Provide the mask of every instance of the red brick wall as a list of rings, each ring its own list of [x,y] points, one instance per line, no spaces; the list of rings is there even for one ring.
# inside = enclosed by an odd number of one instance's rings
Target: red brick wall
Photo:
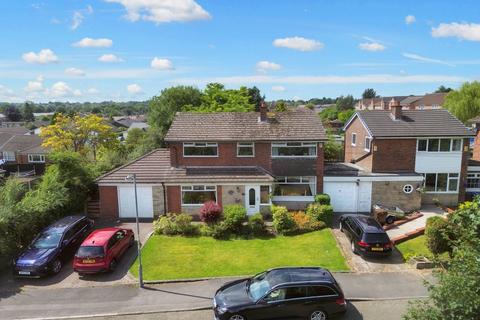
[[[374,139],[372,145],[373,151],[372,172],[415,172],[416,145],[416,139]]]
[[[367,131],[357,116],[351,123],[346,130],[345,137],[345,146],[344,150],[345,154],[345,162],[352,162],[369,153],[365,149],[365,139],[368,135]],[[367,157],[360,161],[355,162],[361,166],[368,170],[372,170],[372,163],[371,156],[367,156]],[[356,145],[352,147],[352,133],[356,133]]]
[[[118,200],[117,187],[115,186],[99,186],[100,211],[100,216],[106,218],[118,218],[119,216]]]
[[[477,134],[474,140],[473,153],[472,159],[480,161],[480,130],[478,130]]]
[[[217,185],[217,204],[223,208],[222,197],[222,187],[221,185]]]
[[[167,186],[167,212],[181,213],[181,191],[180,186]]]

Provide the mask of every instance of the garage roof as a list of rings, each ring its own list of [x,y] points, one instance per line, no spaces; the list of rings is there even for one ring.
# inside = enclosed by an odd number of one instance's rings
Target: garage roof
[[[100,177],[96,180],[98,184],[120,184],[131,183],[124,180],[126,176],[132,174],[136,174],[137,178],[137,183],[142,184],[177,183],[238,182],[249,182],[253,181],[264,182],[270,182],[275,179],[266,171],[260,167],[252,166],[219,166],[187,167],[177,168],[171,166],[169,149],[162,148],[153,151]]]

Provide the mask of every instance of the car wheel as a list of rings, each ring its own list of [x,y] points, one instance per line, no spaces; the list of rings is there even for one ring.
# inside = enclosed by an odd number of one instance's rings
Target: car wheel
[[[114,272],[117,266],[117,262],[114,258],[110,263],[109,267],[109,271],[112,272]]]
[[[393,216],[387,216],[385,220],[386,224],[393,224],[395,220],[395,217]]]
[[[327,314],[323,311],[315,311],[310,315],[309,320],[327,320]]]
[[[357,254],[357,251],[355,246],[354,241],[351,241],[351,251],[355,254]]]
[[[246,320],[243,316],[239,315],[234,315],[230,317],[229,320]]]
[[[54,260],[51,266],[51,271],[53,274],[57,274],[61,271],[62,265],[61,261],[59,259],[55,259],[57,260]]]

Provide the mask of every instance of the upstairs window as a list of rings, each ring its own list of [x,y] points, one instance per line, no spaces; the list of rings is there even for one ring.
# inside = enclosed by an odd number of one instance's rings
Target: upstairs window
[[[241,142],[237,143],[237,157],[254,157],[254,143],[252,142]]]
[[[296,142],[287,142],[283,143],[272,143],[272,157],[316,157],[317,153],[317,147],[316,143]]]
[[[419,139],[417,143],[417,151],[422,152],[460,152],[462,147],[462,139],[453,139],[445,138],[443,139]]]
[[[216,143],[210,143],[206,142],[208,143],[184,143],[183,146],[183,155],[186,157],[214,157],[218,156],[218,144]]]
[[[351,144],[352,146],[356,146],[356,133],[352,133],[351,140]]]
[[[41,154],[28,154],[28,162],[31,163],[45,163],[45,155]]]
[[[3,159],[6,161],[14,161],[16,160],[15,155],[15,153],[11,151],[4,151],[3,154]]]

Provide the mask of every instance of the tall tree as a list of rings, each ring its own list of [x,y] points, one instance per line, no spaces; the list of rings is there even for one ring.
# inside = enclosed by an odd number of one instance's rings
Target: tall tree
[[[13,105],[10,105],[6,107],[4,113],[7,119],[10,121],[16,122],[22,120],[22,115],[18,108],[17,107]]]
[[[444,106],[446,108],[460,120],[464,122],[476,116],[480,115],[480,82],[474,81],[470,83],[468,82],[463,84],[459,90],[455,90],[448,93],[445,99]]]
[[[193,111],[206,112],[246,112],[255,110],[254,105],[249,102],[250,97],[248,93],[248,89],[245,87],[241,87],[237,90],[233,89],[225,89],[224,85],[219,83],[209,83],[207,86],[202,97],[202,102],[201,106]]]
[[[453,91],[453,89],[449,87],[446,87],[442,85],[434,92],[437,93],[450,93],[448,92]]]
[[[376,91],[372,88],[366,88],[362,94],[362,98],[365,99],[369,99],[377,97],[377,95]]]
[[[34,111],[34,107],[33,103],[29,102],[26,102],[23,107],[22,113],[23,117],[23,120],[29,122],[33,122],[35,119],[33,111]]]
[[[254,105],[255,109],[257,112],[260,110],[260,106],[262,102],[264,99],[264,97],[262,97],[260,90],[255,86],[251,88],[248,88],[249,102],[249,103]]]
[[[279,101],[277,101],[275,105],[275,109],[274,107],[275,112],[284,112],[288,110],[287,107],[287,103],[286,105],[285,101],[281,100]]]
[[[339,112],[340,111],[341,111],[354,108],[355,100],[352,95],[343,96],[343,95],[339,97],[338,97],[336,101],[336,106]]]
[[[177,86],[162,90],[160,95],[153,97],[149,104],[148,123],[149,121],[150,126],[158,131],[161,136],[165,135],[169,128],[176,112],[189,108],[190,109],[194,109],[200,106],[202,102],[202,94],[200,90],[194,87],[188,86]]]

